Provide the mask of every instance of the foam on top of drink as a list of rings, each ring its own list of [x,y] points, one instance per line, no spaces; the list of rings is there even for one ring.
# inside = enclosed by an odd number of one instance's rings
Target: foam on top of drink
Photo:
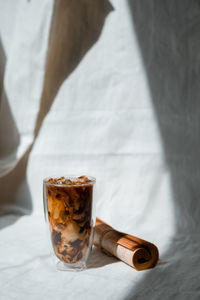
[[[47,183],[55,185],[78,185],[87,184],[92,182],[95,180],[90,179],[84,175],[77,177],[67,177],[67,178],[63,176],[62,177],[54,178],[49,178],[47,181]]]

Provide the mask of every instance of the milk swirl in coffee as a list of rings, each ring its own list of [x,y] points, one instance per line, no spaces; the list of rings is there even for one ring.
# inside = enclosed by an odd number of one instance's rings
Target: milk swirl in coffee
[[[47,180],[46,185],[47,210],[53,248],[56,255],[60,260],[66,263],[75,263],[81,261],[86,255],[90,243],[89,243],[91,235],[92,225],[92,203],[93,185],[91,180],[85,176],[78,177],[73,177],[67,178],[63,177],[57,178],[51,178]]]

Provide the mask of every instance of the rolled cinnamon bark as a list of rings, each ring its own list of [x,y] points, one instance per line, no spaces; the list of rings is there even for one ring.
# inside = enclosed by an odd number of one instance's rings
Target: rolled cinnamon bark
[[[159,253],[157,247],[151,243],[131,235],[126,234],[118,231],[113,228],[98,218],[96,218],[96,224],[94,232],[94,245],[100,248],[105,252],[116,257],[137,270],[143,270],[155,267],[157,263],[159,257]]]

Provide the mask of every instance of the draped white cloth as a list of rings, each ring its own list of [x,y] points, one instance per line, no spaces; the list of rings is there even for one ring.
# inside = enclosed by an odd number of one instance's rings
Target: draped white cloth
[[[200,272],[199,261],[199,182],[199,107],[198,99],[199,85],[198,78],[200,62],[198,51],[200,44],[198,34],[199,7],[195,0],[174,2],[160,1],[124,1],[112,0],[99,36],[87,50],[68,76],[63,80],[35,139],[34,134],[41,101],[52,16],[55,9],[53,0],[0,0],[1,64],[2,90],[0,112],[0,256],[0,299],[154,299],[198,299],[200,295],[198,277]],[[80,273],[58,272],[51,263],[43,217],[42,192],[42,179],[53,174],[88,174],[97,178],[95,199],[97,215],[118,229],[148,240],[156,244],[160,251],[161,262],[155,269],[138,272],[126,265],[95,250],[90,257],[88,270]],[[26,164],[26,150],[34,143]]]

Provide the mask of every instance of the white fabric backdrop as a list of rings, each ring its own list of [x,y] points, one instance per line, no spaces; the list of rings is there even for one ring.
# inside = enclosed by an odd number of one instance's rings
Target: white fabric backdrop
[[[0,299],[135,299],[198,299],[199,295],[198,277],[200,270],[198,266],[199,228],[198,182],[199,178],[198,140],[199,136],[198,123],[198,103],[196,99],[199,87],[193,83],[199,71],[194,66],[199,66],[198,47],[199,43],[191,31],[197,20],[196,12],[200,10],[196,3],[192,1],[193,8],[188,9],[188,0],[168,5],[166,1],[110,1],[112,8],[105,21],[100,37],[88,51],[74,70],[63,82],[42,125],[29,157],[27,168],[20,166],[20,159],[33,141],[36,121],[39,110],[45,69],[45,64],[51,20],[53,11],[53,1],[0,0],[0,20],[2,52],[1,57],[5,67],[0,116],[0,170],[1,174],[0,183],[1,214],[0,227]],[[80,273],[65,273],[56,271],[51,264],[43,218],[42,197],[42,179],[52,174],[89,174],[97,177],[97,191],[96,195],[97,215],[118,229],[154,242],[159,247],[162,263],[155,269],[139,273],[124,264],[97,251],[92,254],[87,271]],[[180,11],[183,17],[176,18]],[[188,105],[188,100],[192,100],[192,106]],[[30,214],[19,217],[21,213]]]

